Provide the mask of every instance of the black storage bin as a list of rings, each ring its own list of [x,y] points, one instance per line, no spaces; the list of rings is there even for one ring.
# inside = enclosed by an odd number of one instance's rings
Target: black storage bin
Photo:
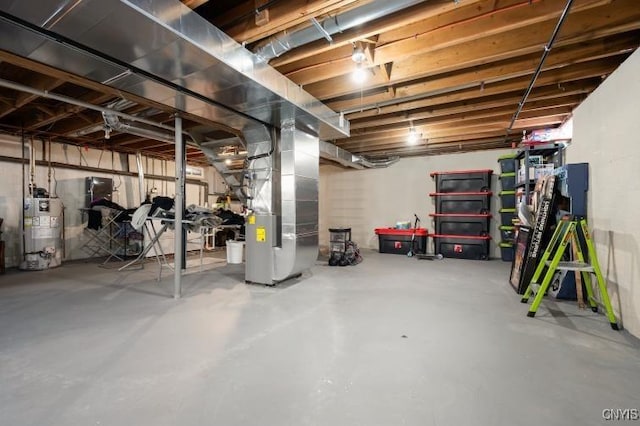
[[[515,191],[511,190],[512,191],[509,191],[504,190],[499,193],[502,208],[515,208],[516,206],[516,202]]]
[[[515,226],[511,225],[503,225],[499,227],[501,234],[501,235],[503,242],[513,242],[515,239],[515,230],[516,230]]]
[[[330,236],[329,240],[330,242],[330,249],[331,253],[339,253],[341,254],[346,252],[346,243],[351,240],[351,228],[329,228]]]
[[[436,207],[436,212],[442,214],[449,214],[453,213],[464,214],[488,214],[490,211],[491,192],[461,192],[459,193],[431,193],[430,196],[435,197]]]
[[[503,261],[508,262],[512,262],[515,256],[515,253],[514,244],[509,242],[504,242],[504,241],[499,244],[501,251],[501,257]]]
[[[508,173],[504,173],[500,175],[501,189],[507,191],[511,191],[515,190],[516,180],[516,173],[514,172],[510,172]]]
[[[435,252],[449,258],[453,258],[477,260],[487,260],[489,257],[489,245],[490,237],[449,235],[441,235],[437,234],[432,236],[435,242]]]
[[[501,218],[501,225],[513,226],[513,220],[517,217],[515,208],[501,208],[499,211]]]
[[[379,253],[385,253],[407,255],[411,248],[411,241],[414,230],[410,229],[378,228],[375,231],[379,238]],[[415,231],[415,239],[413,249],[413,253],[426,253],[427,238],[428,234],[426,229],[422,228],[417,228]]]
[[[429,175],[436,180],[436,192],[441,193],[464,192],[486,192],[491,190],[491,182],[492,170],[485,169],[483,170],[472,170],[456,171],[434,172]]]
[[[507,173],[511,173],[516,171],[516,166],[517,162],[516,158],[517,154],[506,154],[498,158],[498,162],[499,162],[502,174]]]
[[[456,235],[479,236],[485,236],[490,234],[489,225],[491,214],[476,215],[454,214],[430,214],[434,219],[434,227],[436,234]]]

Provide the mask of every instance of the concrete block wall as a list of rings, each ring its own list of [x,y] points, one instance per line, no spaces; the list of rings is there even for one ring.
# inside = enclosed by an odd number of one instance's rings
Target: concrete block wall
[[[85,178],[91,176],[112,178],[117,191],[113,195],[113,201],[127,208],[134,208],[140,205],[139,189],[137,176],[124,176],[110,171],[128,171],[137,173],[136,156],[116,153],[112,156],[112,152],[53,143],[51,150],[51,161],[71,165],[104,169],[104,172],[88,171],[63,168],[54,168],[52,174],[51,194],[61,197],[65,207],[65,260],[83,259],[89,255],[80,248],[86,240],[85,230],[87,218],[82,215],[80,209],[85,205]],[[7,267],[17,266],[21,260],[22,164],[0,160],[0,217],[4,218],[2,238],[5,242],[5,263]],[[205,180],[210,187],[207,194],[203,185],[186,184],[186,204],[202,205],[214,202],[216,197],[209,198],[209,194],[223,189],[222,179],[212,167],[205,167]],[[143,167],[147,174],[175,177],[175,162],[143,157]],[[0,134],[0,156],[15,158],[22,158],[22,146],[19,139]],[[153,195],[161,195],[173,197],[175,193],[175,185],[173,181],[145,179],[145,191],[149,192],[153,189]],[[48,167],[36,166],[36,185],[47,189]],[[35,140],[36,160],[43,160],[42,141]],[[163,246],[172,254],[171,234],[167,234]],[[28,186],[28,167],[25,166],[26,176],[24,186]],[[24,156],[28,158],[29,153],[27,148]]]
[[[572,145],[567,149],[566,156],[568,163],[588,162],[590,178],[588,198],[588,217],[603,273],[606,279],[614,308],[622,320],[623,326],[634,335],[640,337],[640,229],[637,218],[640,211],[640,90],[640,49],[632,55],[593,92],[574,112],[574,131]]]
[[[497,194],[500,190],[498,157],[514,151],[508,150],[492,150],[487,151],[423,157],[405,158],[387,168],[361,170],[345,169],[328,165],[320,166],[320,212],[319,229],[321,245],[328,245],[329,234],[327,229],[331,227],[350,227],[352,231],[352,238],[362,247],[378,249],[378,238],[374,232],[374,228],[394,226],[398,221],[413,221],[414,212],[420,217],[423,226],[433,232],[433,225],[428,215],[435,212],[435,205],[428,194],[435,191],[435,181],[428,175],[435,171],[479,169],[493,169],[491,210],[493,215],[491,230],[491,257],[500,258],[500,251],[498,245],[500,241],[499,218],[500,201]]]

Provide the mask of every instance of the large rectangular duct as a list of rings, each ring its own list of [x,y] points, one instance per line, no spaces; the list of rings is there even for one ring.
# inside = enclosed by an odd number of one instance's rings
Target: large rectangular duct
[[[250,195],[250,205],[254,213],[249,219],[246,228],[247,264],[245,277],[247,281],[270,285],[300,274],[316,261],[318,250],[318,188],[319,160],[318,137],[302,131],[296,128],[293,119],[283,123],[280,129],[272,135],[258,128],[251,130],[254,135],[247,145],[251,186]]]
[[[223,124],[238,131],[255,122],[278,127],[282,118],[295,117],[297,127],[327,139],[349,135],[348,122],[204,19],[177,0],[39,0],[36,8],[33,2],[20,0],[0,0],[0,48],[110,86]]]

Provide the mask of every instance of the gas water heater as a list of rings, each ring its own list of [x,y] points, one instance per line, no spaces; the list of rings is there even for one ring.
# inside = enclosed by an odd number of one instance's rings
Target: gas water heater
[[[24,198],[24,220],[23,227],[24,231],[23,262],[18,267],[22,270],[43,270],[59,266],[62,261],[62,253],[63,205],[60,198]]]

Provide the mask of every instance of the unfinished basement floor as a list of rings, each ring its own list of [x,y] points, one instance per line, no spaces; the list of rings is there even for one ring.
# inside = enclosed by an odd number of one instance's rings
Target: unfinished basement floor
[[[499,261],[480,262],[455,260],[421,261],[401,256],[365,252],[365,261],[356,267],[329,267],[319,263],[302,279],[274,288],[243,284],[243,265],[226,265],[222,260],[207,264],[203,273],[196,266],[184,279],[184,298],[172,300],[172,274],[168,272],[159,284],[154,280],[158,270],[151,264],[142,271],[119,272],[89,263],[71,263],[47,272],[13,272],[0,278],[0,423],[4,425],[154,425],[424,425],[592,425],[602,423],[603,408],[640,408],[640,343],[628,333],[611,330],[604,316],[577,309],[574,302],[545,301],[536,318],[526,318],[526,307],[507,283],[509,265]]]

